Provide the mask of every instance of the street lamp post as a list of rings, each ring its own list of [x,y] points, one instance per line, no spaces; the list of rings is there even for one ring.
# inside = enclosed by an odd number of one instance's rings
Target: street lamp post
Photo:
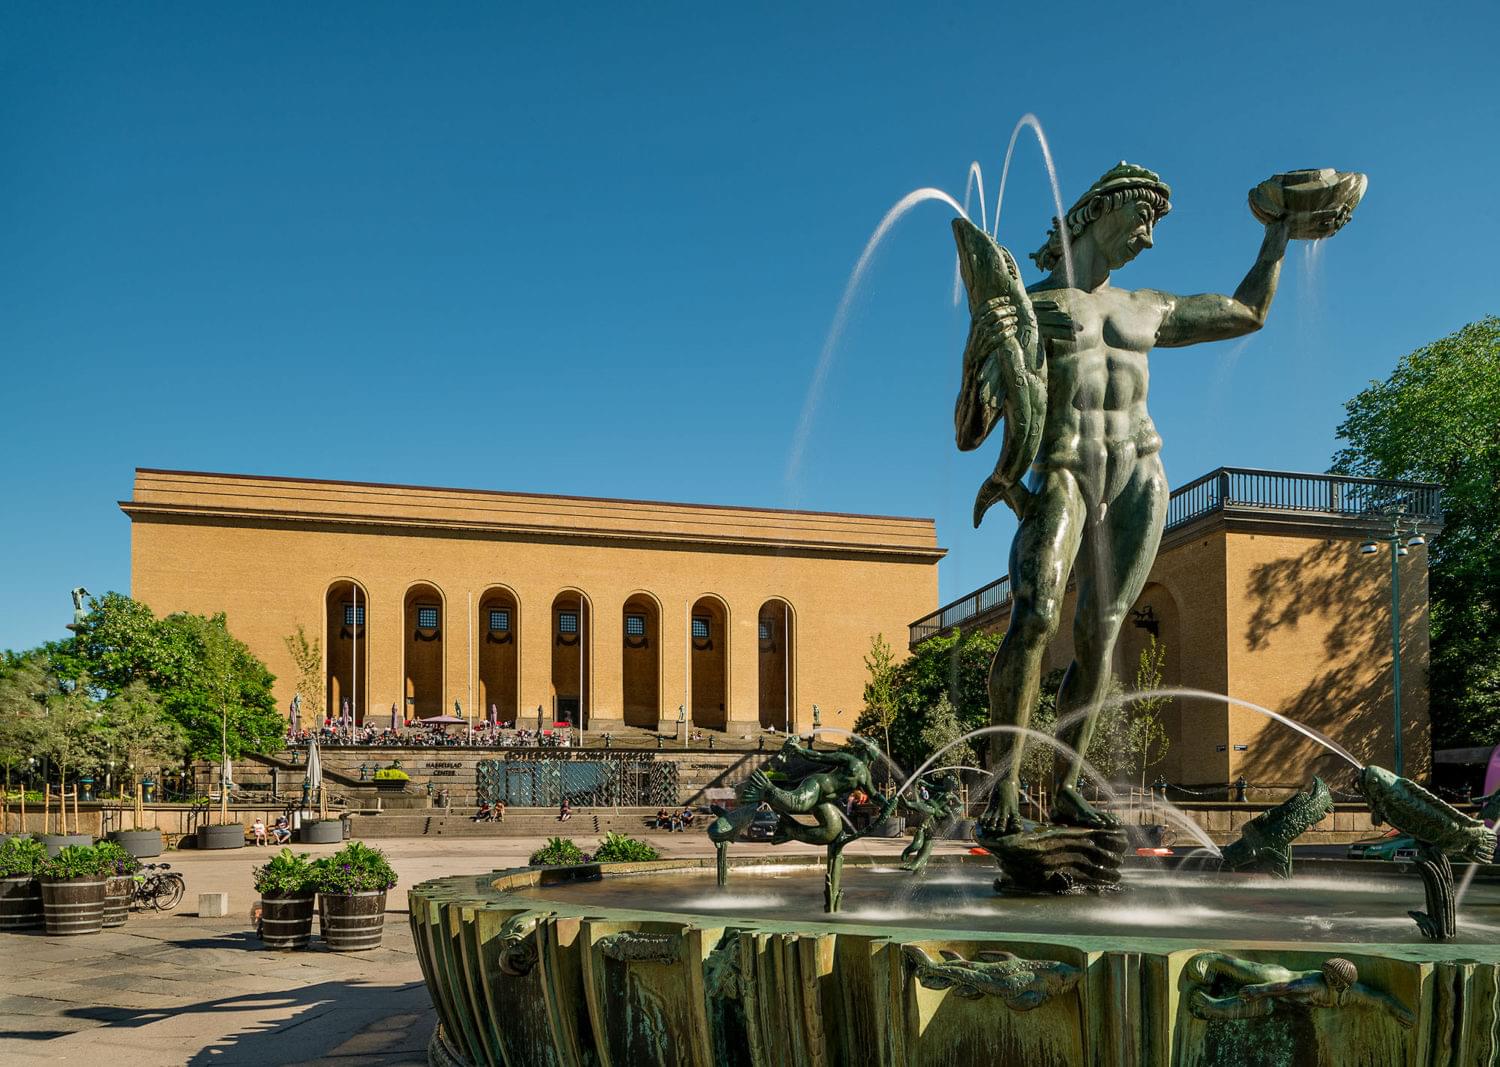
[[[1367,540],[1360,547],[1361,555],[1376,555],[1382,542],[1390,548],[1391,562],[1391,626],[1394,748],[1394,770],[1398,776],[1404,774],[1401,702],[1401,625],[1402,621],[1399,566],[1401,557],[1407,556],[1410,549],[1425,545],[1426,541],[1415,518],[1408,519],[1402,508],[1393,511],[1391,533],[1387,536]]]

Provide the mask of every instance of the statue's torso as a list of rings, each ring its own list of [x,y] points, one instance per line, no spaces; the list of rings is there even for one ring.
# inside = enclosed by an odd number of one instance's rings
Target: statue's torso
[[[1139,458],[1159,452],[1162,443],[1147,411],[1148,359],[1162,315],[1161,304],[1150,291],[1136,292],[1104,286],[1089,293],[1071,288],[1044,292],[1070,314],[1078,330],[1072,341],[1047,341],[1047,422],[1035,467],[1042,469],[1066,469],[1077,475],[1091,506],[1112,500],[1125,485]]]

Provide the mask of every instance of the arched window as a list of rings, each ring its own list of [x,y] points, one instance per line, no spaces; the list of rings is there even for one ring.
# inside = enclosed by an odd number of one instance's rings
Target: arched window
[[[576,728],[587,728],[591,699],[591,606],[586,596],[575,590],[566,590],[555,597],[551,609],[553,722],[569,722]]]
[[[719,730],[725,729],[728,715],[729,615],[727,605],[719,597],[710,595],[699,598],[690,608],[688,646],[691,680],[691,722],[698,727]]]
[[[326,621],[324,643],[326,685],[324,714],[330,718],[348,714],[358,723],[364,721],[364,710],[368,705],[368,640],[369,596],[357,581],[345,579],[331,583],[326,595]],[[308,716],[308,709],[303,709],[303,728],[314,728],[321,725],[312,723]]]
[[[404,607],[404,697],[406,706],[403,713],[405,720],[420,719],[443,714],[444,673],[445,599],[440,589],[431,583],[417,583],[406,591]]]
[[[757,646],[760,727],[788,731],[792,728],[791,708],[795,706],[793,691],[795,672],[794,618],[790,605],[781,599],[770,599],[760,606],[757,623]]]
[[[496,586],[485,590],[479,598],[476,626],[476,668],[478,706],[474,710],[474,719],[515,723],[519,716],[519,639],[520,611],[517,596],[507,587]]]

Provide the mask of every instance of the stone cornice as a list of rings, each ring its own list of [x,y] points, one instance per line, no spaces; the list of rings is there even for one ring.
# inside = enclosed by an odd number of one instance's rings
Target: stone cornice
[[[782,537],[762,537],[598,527],[580,527],[536,522],[520,523],[311,510],[234,507],[183,503],[122,500],[117,504],[132,521],[176,522],[197,525],[249,525],[263,527],[352,527],[388,531],[424,531],[450,536],[479,536],[510,540],[548,540],[564,542],[651,545],[700,550],[784,553],[844,558],[867,558],[906,562],[935,563],[946,555],[947,549],[904,544]]]

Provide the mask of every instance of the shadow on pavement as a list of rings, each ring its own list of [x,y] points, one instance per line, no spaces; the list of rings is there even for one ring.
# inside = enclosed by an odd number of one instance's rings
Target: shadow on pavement
[[[67,1017],[99,1023],[100,1028],[138,1028],[166,1020],[225,1013],[249,1013],[253,1016],[239,1032],[217,1039],[186,1061],[190,1067],[209,1064],[315,1064],[327,1057],[343,1063],[376,1064],[425,1064],[425,1048],[436,1020],[423,982],[418,981],[391,986],[368,980],[355,980],[327,981],[289,990],[236,994],[179,1006],[148,1009],[77,1007],[64,1012]],[[36,1032],[32,1034],[9,1033],[5,1036],[39,1039],[60,1035]]]

